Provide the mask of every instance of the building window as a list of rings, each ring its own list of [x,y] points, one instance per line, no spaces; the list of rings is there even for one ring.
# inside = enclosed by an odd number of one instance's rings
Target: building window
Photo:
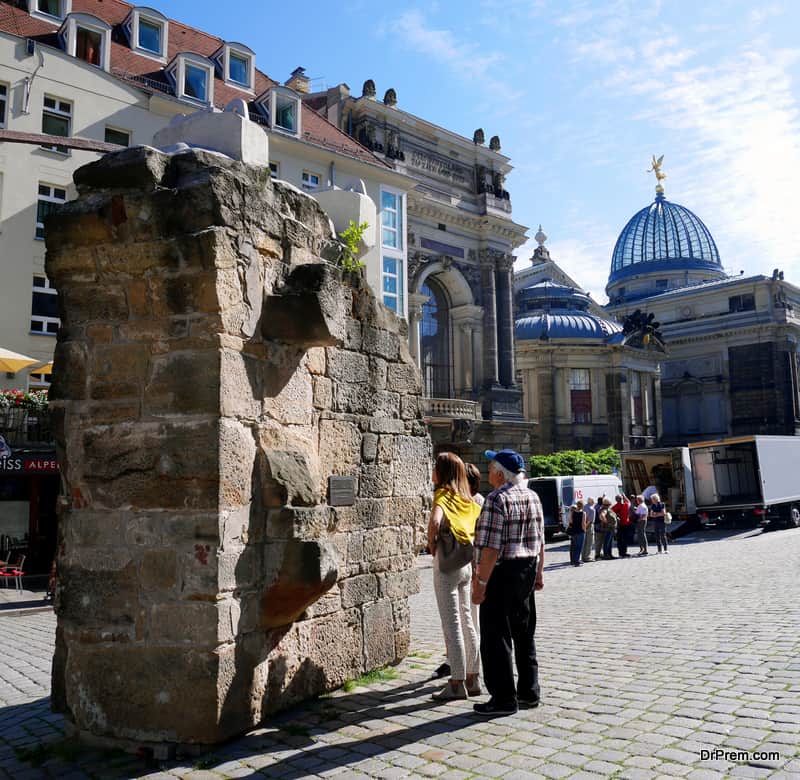
[[[572,422],[583,424],[592,422],[591,411],[592,404],[591,395],[590,370],[586,369],[570,369],[570,397]]]
[[[34,0],[33,4],[36,12],[47,16],[62,19],[68,11],[67,7],[68,3],[63,0]]]
[[[158,55],[162,55],[162,25],[156,22],[140,17],[138,24],[138,39],[137,44],[139,48]]]
[[[246,87],[250,87],[250,58],[240,54],[231,51],[229,54],[228,65],[228,80]]]
[[[299,101],[291,97],[280,95],[276,95],[275,108],[275,125],[283,129],[293,133],[297,133],[297,113],[299,109]]]
[[[82,27],[78,27],[76,33],[76,42],[75,57],[95,66],[101,66],[102,62],[101,54],[102,44],[102,35],[94,30]]]
[[[429,277],[419,290],[427,299],[422,306],[422,315],[420,325],[420,365],[423,377],[423,389],[426,396],[436,398],[451,398],[450,375],[451,366],[450,351],[450,335],[449,302],[443,286],[433,277]]]
[[[734,312],[751,311],[755,310],[755,301],[754,294],[743,294],[730,297],[729,300],[729,312],[733,313]]]
[[[301,103],[297,94],[289,88],[276,85],[257,97],[254,104],[258,112],[267,119],[270,127],[274,130],[278,130],[297,136],[301,135],[302,121]]]
[[[632,407],[631,411],[633,424],[639,424],[643,423],[643,400],[641,379],[641,375],[637,372],[632,372],[630,386],[631,391]]]
[[[202,56],[188,53],[180,53],[170,62],[165,71],[174,85],[177,97],[189,100],[196,103],[208,104],[213,103],[213,83],[214,65],[212,61]]]
[[[302,171],[302,185],[303,189],[310,191],[318,189],[320,185],[320,175],[309,171]]]
[[[655,282],[656,290],[663,291],[668,289],[668,279],[657,279]]]
[[[126,147],[130,145],[130,138],[131,134],[130,131],[122,130],[106,126],[104,138],[106,143],[111,143]]]
[[[56,335],[60,324],[57,291],[51,287],[49,280],[45,276],[33,275],[32,298],[30,332],[37,334]]]
[[[8,85],[0,83],[0,128],[6,128],[6,123],[8,96]]]
[[[204,102],[207,102],[207,93],[208,71],[204,68],[199,67],[186,63],[184,71],[184,81],[183,92],[185,96]]]
[[[35,230],[35,238],[38,240],[44,240],[44,219],[53,209],[55,204],[65,203],[66,199],[66,190],[60,187],[47,184],[40,183],[38,187],[37,216]]]
[[[381,195],[382,246],[399,250],[403,249],[402,234],[402,196],[398,193],[382,190]]]
[[[383,257],[382,270],[382,288],[383,302],[386,306],[394,311],[401,316],[404,316],[403,284],[403,262],[402,258],[396,257]]]
[[[280,175],[280,166],[278,162],[269,162],[270,175],[272,179],[278,179]]]
[[[69,138],[71,131],[71,121],[72,107],[71,103],[45,94],[43,103],[42,126],[42,133]],[[43,146],[42,148],[64,154],[69,153],[65,146]]]

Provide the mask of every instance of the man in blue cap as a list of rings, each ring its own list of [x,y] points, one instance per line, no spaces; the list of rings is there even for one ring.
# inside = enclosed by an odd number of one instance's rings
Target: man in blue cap
[[[544,543],[542,505],[536,493],[526,486],[524,460],[516,451],[506,449],[498,452],[488,450],[484,453],[489,460],[489,481],[494,489],[486,498],[476,528],[474,543],[476,558],[472,595],[473,602],[480,605],[480,648],[485,685],[491,697],[489,701],[474,705],[474,711],[485,716],[514,714],[520,706],[537,707],[540,700],[540,692],[534,635],[536,624],[534,592],[543,588]],[[515,687],[513,668],[515,659],[518,679]]]

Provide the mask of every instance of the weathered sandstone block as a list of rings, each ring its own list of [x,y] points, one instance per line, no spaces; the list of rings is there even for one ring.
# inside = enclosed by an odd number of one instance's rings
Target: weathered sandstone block
[[[296,701],[332,689],[358,673],[402,658],[410,641],[407,597],[418,587],[412,557],[428,504],[431,444],[421,423],[419,378],[405,346],[406,326],[379,303],[358,274],[347,279],[323,258],[335,255],[329,219],[311,197],[271,179],[268,171],[197,150],[169,155],[140,146],[105,157],[74,174],[80,197],[47,219],[47,273],[61,292],[62,318],[51,399],[66,492],[61,520],[57,639],[53,670],[53,702],[81,736],[118,740],[127,748],[157,742],[206,744],[223,740]],[[353,504],[332,506],[331,476],[353,478]]]

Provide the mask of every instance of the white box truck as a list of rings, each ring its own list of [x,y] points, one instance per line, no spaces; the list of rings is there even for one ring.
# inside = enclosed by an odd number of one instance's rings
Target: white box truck
[[[713,519],[723,519],[735,523],[740,520],[784,524],[800,528],[800,437],[786,436],[757,435],[689,444],[697,511]]]
[[[621,474],[624,488],[627,495],[640,495],[651,485],[655,487],[676,521],[694,521],[696,517],[696,507],[690,455],[688,446],[625,451],[620,452]]]
[[[622,485],[618,476],[614,474],[600,475],[547,476],[528,479],[528,487],[538,493],[543,506],[545,539],[550,542],[555,534],[564,532],[569,521],[570,507],[579,500],[586,501],[590,496],[596,499],[602,496],[610,498],[613,504],[615,496],[621,492]]]

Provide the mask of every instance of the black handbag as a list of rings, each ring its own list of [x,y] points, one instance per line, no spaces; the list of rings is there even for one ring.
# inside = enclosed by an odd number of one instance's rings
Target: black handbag
[[[440,524],[437,537],[436,554],[440,571],[448,573],[461,568],[473,560],[473,546],[472,542],[462,543],[457,540],[445,517]]]

